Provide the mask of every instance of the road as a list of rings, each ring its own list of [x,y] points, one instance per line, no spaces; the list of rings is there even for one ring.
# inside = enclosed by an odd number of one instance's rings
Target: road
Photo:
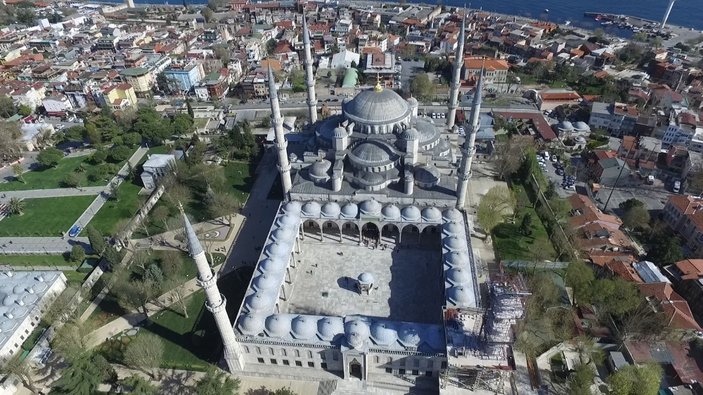
[[[87,237],[78,237],[73,239],[58,237],[0,237],[0,253],[5,254],[61,254],[71,250],[72,246],[77,244],[83,246],[87,251],[91,250]]]
[[[143,156],[147,153],[149,149],[145,147],[140,147],[135,152],[110,182],[108,185],[101,187],[102,190],[91,204],[66,232],[68,233],[70,229],[76,226],[83,228],[87,225],[107,201],[109,197],[111,185],[119,186],[124,180],[128,174],[129,170],[128,164],[131,164],[133,168],[135,168]]]

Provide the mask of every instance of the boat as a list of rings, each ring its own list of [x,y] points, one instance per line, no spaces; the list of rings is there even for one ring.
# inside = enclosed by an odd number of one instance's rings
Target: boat
[[[571,21],[570,20],[566,20],[564,23],[565,26],[569,26],[571,23]]]
[[[545,13],[549,13],[549,9],[547,8],[545,8],[544,11]]]

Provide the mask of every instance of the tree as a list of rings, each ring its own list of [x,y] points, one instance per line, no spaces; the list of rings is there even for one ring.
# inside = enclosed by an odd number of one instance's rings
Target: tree
[[[103,234],[99,231],[92,225],[88,224],[86,228],[87,235],[92,249],[96,254],[101,255],[103,254],[107,247],[107,243],[105,241]]]
[[[571,262],[567,268],[565,278],[567,285],[573,288],[576,302],[582,304],[588,304],[591,300],[591,287],[595,279],[594,272],[585,263],[578,261],[574,262]]]
[[[168,231],[167,225],[167,221],[170,215],[168,208],[164,205],[157,205],[151,210],[150,215],[153,221],[162,222],[164,231]]]
[[[228,66],[227,65],[230,61],[231,56],[228,47],[224,46],[216,46],[213,51],[216,58],[221,60],[222,61],[224,66]]]
[[[592,293],[592,298],[594,303],[599,306],[601,310],[617,316],[622,316],[636,309],[641,301],[638,289],[634,284],[619,277],[611,279],[600,279],[594,282]]]
[[[69,188],[75,188],[79,187],[82,183],[82,176],[77,173],[73,172],[69,173],[67,173],[61,181],[61,185],[64,187]]]
[[[14,160],[19,158],[22,151],[22,146],[20,145],[19,138],[23,135],[17,122],[0,121],[0,158],[8,160]]]
[[[214,14],[213,10],[207,7],[206,7],[201,10],[201,14],[205,20],[205,21],[209,23],[212,19],[214,15]]]
[[[595,375],[590,366],[582,363],[577,366],[574,372],[570,375],[568,383],[569,393],[571,395],[591,395],[590,388],[593,382]]]
[[[64,156],[62,152],[58,149],[50,147],[41,151],[37,156],[37,162],[43,166],[48,168],[55,167]]]
[[[28,25],[33,25],[36,21],[36,15],[34,11],[30,8],[18,7],[15,16],[18,23]]]
[[[675,263],[683,259],[683,254],[680,240],[667,226],[661,227],[658,226],[659,223],[655,222],[653,225],[654,230],[649,234],[647,259],[658,265],[663,266]]]
[[[232,218],[238,211],[241,205],[237,199],[230,194],[222,192],[215,193],[212,200],[208,206],[209,211],[213,218],[222,217],[226,219],[228,225],[231,225]]]
[[[124,353],[124,360],[125,364],[133,368],[138,369],[146,373],[152,378],[156,378],[154,369],[158,368],[162,360],[164,349],[163,343],[160,338],[155,335],[150,334],[140,333],[129,342]]]
[[[158,387],[154,386],[147,380],[138,375],[134,374],[123,379],[119,382],[121,386],[127,390],[129,394],[138,395],[157,395],[159,392]]]
[[[527,236],[531,235],[532,231],[532,217],[530,213],[526,212],[523,217],[521,223],[520,227],[520,231],[523,235]]]
[[[8,203],[8,212],[12,215],[22,215],[25,205],[24,201],[16,197],[12,197]]]
[[[171,129],[168,123],[164,122],[163,117],[151,107],[143,107],[138,110],[132,126],[132,132],[138,133],[146,140],[153,144],[159,144],[171,136]]]
[[[122,259],[122,255],[115,247],[111,246],[107,246],[104,251],[102,256],[106,260],[110,268],[116,267],[120,263]]]
[[[171,122],[172,134],[180,136],[189,134],[193,132],[194,120],[190,115],[181,113],[176,115]]]
[[[24,170],[22,166],[18,163],[16,163],[12,165],[12,167],[13,173],[16,180],[25,183],[25,181],[23,177]]]
[[[110,150],[109,155],[111,161],[115,163],[119,163],[120,162],[128,159],[132,154],[132,150],[128,147],[124,145],[121,145],[114,147]]]
[[[93,395],[104,378],[104,373],[101,369],[101,367],[90,354],[86,353],[81,357],[71,363],[67,368],[63,370],[61,376],[53,385],[51,394],[89,395]]]
[[[496,226],[501,223],[505,215],[513,211],[515,206],[515,198],[509,189],[504,186],[496,186],[492,188],[482,197],[477,210],[477,220],[485,232],[491,233]]]
[[[581,364],[587,364],[594,363],[600,366],[603,362],[605,357],[605,352],[598,344],[593,337],[582,335],[577,337],[573,341],[574,347],[578,353]]]
[[[25,117],[26,117],[32,114],[33,111],[31,107],[30,107],[25,104],[20,104],[20,105],[17,109],[17,113],[22,116]]]
[[[144,314],[144,318],[148,321],[148,310],[146,304],[159,295],[160,290],[152,281],[146,280],[131,279],[128,274],[121,274],[113,286],[119,305],[128,310],[140,310]]]
[[[214,368],[210,368],[200,380],[196,383],[195,388],[196,393],[200,395],[236,394],[238,392],[240,384],[240,380]]]
[[[91,163],[94,164],[100,164],[104,162],[107,158],[108,154],[105,150],[101,149],[97,149],[90,158]]]
[[[494,154],[495,156],[496,169],[501,179],[512,176],[520,167],[525,157],[529,152],[533,152],[534,140],[529,136],[522,136],[514,135],[507,142],[498,143]]]
[[[627,228],[632,229],[637,229],[646,228],[648,225],[650,220],[650,216],[649,212],[646,207],[640,206],[634,206],[624,212],[622,216],[623,223]]]
[[[614,395],[656,395],[659,391],[660,384],[663,376],[663,372],[660,366],[654,363],[643,365],[628,365],[620,369],[610,376],[608,380],[611,389],[610,393]]]
[[[70,363],[73,363],[82,359],[90,352],[86,340],[86,336],[89,330],[81,320],[75,319],[67,322],[58,329],[51,341],[51,347],[55,352]]]
[[[83,262],[86,256],[85,250],[79,245],[73,245],[73,246],[70,253],[70,260],[74,262]]]
[[[33,370],[28,358],[21,361],[19,354],[15,357],[10,359],[0,366],[0,374],[5,375],[14,375],[21,381],[22,385],[34,394],[40,393],[34,381],[35,373]]]
[[[645,203],[635,198],[631,198],[624,201],[619,204],[619,208],[624,211],[630,210],[634,207],[645,207]]]
[[[3,95],[0,98],[0,117],[4,118],[8,118],[14,115],[16,111],[14,103],[11,97]]]
[[[434,86],[427,73],[420,73],[413,78],[410,84],[410,92],[421,101],[430,101],[434,96]]]

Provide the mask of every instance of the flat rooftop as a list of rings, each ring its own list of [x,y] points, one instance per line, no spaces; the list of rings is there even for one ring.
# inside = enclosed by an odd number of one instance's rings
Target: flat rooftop
[[[444,296],[441,252],[439,248],[427,249],[413,248],[406,246],[397,247],[393,244],[388,244],[388,248],[373,248],[348,242],[343,243],[327,241],[323,243],[306,238],[301,244],[301,254],[297,256],[299,262],[297,278],[293,282],[294,286],[287,301],[280,304],[281,313],[290,313],[332,316],[363,315],[400,321],[423,323],[440,323],[442,318],[441,308]],[[371,273],[375,280],[373,289],[369,295],[358,293],[354,287],[357,277],[363,272]]]

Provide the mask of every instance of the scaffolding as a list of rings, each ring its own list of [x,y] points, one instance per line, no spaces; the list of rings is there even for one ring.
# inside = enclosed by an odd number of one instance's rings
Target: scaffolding
[[[498,394],[504,394],[506,378],[509,372],[501,369],[478,367],[449,367],[440,378],[440,388],[444,389],[450,386],[470,391],[476,391],[480,390],[492,392]]]

